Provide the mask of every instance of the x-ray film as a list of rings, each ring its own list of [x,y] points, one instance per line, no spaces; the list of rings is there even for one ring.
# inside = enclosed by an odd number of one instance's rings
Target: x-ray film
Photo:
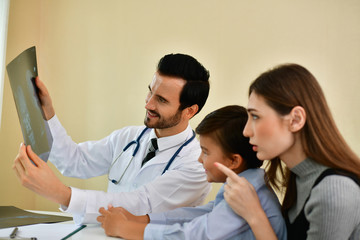
[[[45,119],[37,92],[37,88],[35,84],[35,79],[38,74],[37,70],[36,51],[35,47],[31,47],[23,52],[7,65],[7,70],[19,119],[24,140],[25,145],[31,145],[32,149],[42,160],[47,161],[50,153],[53,139],[47,122]]]

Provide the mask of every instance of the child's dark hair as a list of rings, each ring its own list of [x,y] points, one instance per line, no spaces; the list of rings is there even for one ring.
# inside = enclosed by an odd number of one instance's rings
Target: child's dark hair
[[[208,114],[199,124],[196,129],[196,133],[202,135],[208,135],[212,137],[215,141],[219,143],[224,152],[228,154],[239,154],[243,158],[246,163],[246,168],[257,168],[262,165],[262,161],[259,160],[256,155],[256,152],[253,151],[248,138],[243,135],[243,130],[246,124],[248,117],[247,110],[243,107],[235,105],[230,105],[216,110]]]

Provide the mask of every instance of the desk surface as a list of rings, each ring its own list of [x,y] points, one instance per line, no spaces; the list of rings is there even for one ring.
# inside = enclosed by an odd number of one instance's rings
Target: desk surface
[[[116,239],[120,239],[118,238],[107,237],[104,231],[99,224],[88,224],[85,228],[76,233],[67,239],[74,240],[103,240]],[[29,211],[31,212],[43,214],[47,214],[65,216],[72,216],[70,215],[65,213],[59,212],[39,211]],[[64,225],[62,224],[74,225],[74,221],[68,221],[64,222],[58,223],[55,224],[59,224]],[[52,234],[56,236],[52,236],[50,232],[49,237],[51,235],[51,239],[60,239],[61,237],[57,238],[56,233]],[[43,240],[40,238],[38,238],[38,240]],[[29,225],[28,227],[32,226],[33,225]],[[21,227],[18,228],[21,230]],[[51,229],[50,226],[49,229]]]
[[[118,239],[120,238],[115,238],[106,236],[106,235],[103,228],[101,228],[100,224],[87,224],[87,227],[76,233],[69,238],[67,239],[74,240],[99,240],[114,239]],[[65,216],[71,216],[70,214],[59,212],[38,211],[32,211],[32,212],[44,214],[49,214]],[[74,224],[74,222],[72,221],[67,221],[60,224]]]

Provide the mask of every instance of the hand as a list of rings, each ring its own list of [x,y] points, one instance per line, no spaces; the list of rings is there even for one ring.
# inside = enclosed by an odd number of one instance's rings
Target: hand
[[[149,223],[150,221],[148,215],[144,215],[138,216],[134,215],[125,209],[121,207],[118,207],[114,208],[111,204],[108,206],[108,210],[114,213],[121,213],[125,216],[127,220],[142,223]]]
[[[224,195],[225,199],[232,209],[240,216],[244,218],[251,228],[253,232],[256,239],[259,240],[265,239],[268,240],[273,240],[278,239],[262,207],[260,201],[256,192],[254,188],[244,177],[240,177],[231,170],[225,166],[215,161],[215,166],[227,176]]]
[[[143,239],[144,231],[147,224],[130,221],[125,215],[130,213],[123,208],[115,208],[110,205],[108,210],[104,209],[103,207],[99,209],[100,216],[96,220],[101,223],[102,228],[104,228],[106,235],[116,237],[120,237],[128,239]]]
[[[36,77],[35,82],[39,90],[39,96],[41,104],[46,120],[48,120],[52,118],[55,114],[55,111],[53,107],[51,98],[47,89],[45,85],[39,78],[40,77]]]
[[[242,217],[249,223],[256,215],[259,211],[263,211],[262,207],[259,200],[258,196],[254,188],[244,177],[240,177],[231,170],[223,165],[216,162],[215,166],[227,176],[224,195],[225,199],[230,206],[236,213]]]
[[[26,146],[23,144],[21,144],[18,154],[14,161],[13,169],[15,172],[22,185],[38,194],[64,206],[68,206],[70,201],[71,195],[71,189],[63,184],[55,175],[46,163],[42,160],[32,151],[31,146]],[[31,159],[33,163],[29,160]]]
[[[127,219],[126,217],[121,211],[117,211],[117,208],[111,208],[107,210],[102,207],[102,208],[99,209],[99,213],[102,215],[97,217],[97,221],[101,223],[102,228],[104,228],[106,235],[116,237],[121,237],[124,230],[124,229],[121,228],[124,226],[123,221],[124,223]]]

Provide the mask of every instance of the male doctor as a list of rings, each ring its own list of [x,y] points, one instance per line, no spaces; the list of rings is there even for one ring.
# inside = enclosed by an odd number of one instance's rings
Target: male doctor
[[[189,120],[200,111],[206,101],[209,91],[209,72],[194,58],[188,55],[180,54],[167,54],[160,60],[152,81],[149,86],[149,92],[146,98],[144,126],[129,126],[115,131],[108,136],[98,141],[90,141],[78,144],[72,141],[60,123],[55,113],[50,96],[44,84],[37,77],[36,82],[45,116],[48,121],[53,138],[53,144],[49,159],[59,170],[65,176],[81,178],[89,178],[109,174],[108,192],[78,189],[64,185],[54,174],[48,166],[32,151],[30,146],[21,145],[19,152],[14,162],[13,168],[22,185],[39,194],[51,200],[60,204],[63,211],[73,214],[74,220],[77,224],[95,222],[100,207],[106,207],[110,204],[116,207],[120,206],[125,208],[135,215],[141,215],[154,212],[160,212],[184,206],[195,206],[201,204],[210,189],[204,170],[197,160],[201,150],[198,142],[189,124]],[[146,157],[149,148],[154,156],[148,161]],[[30,159],[36,164],[31,164]]]

